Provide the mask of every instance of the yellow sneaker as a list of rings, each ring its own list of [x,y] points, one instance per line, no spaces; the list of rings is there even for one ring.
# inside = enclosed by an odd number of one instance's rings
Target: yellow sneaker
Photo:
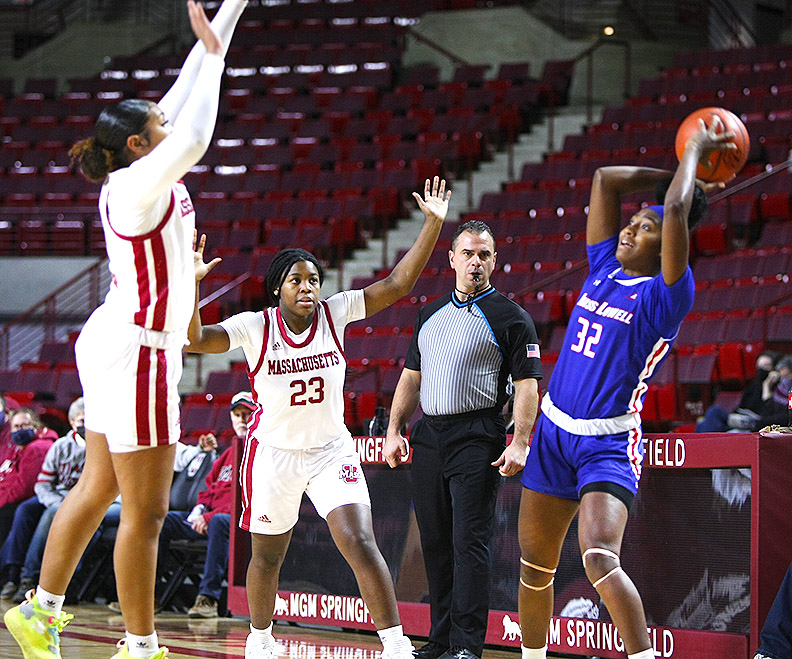
[[[110,659],[131,659],[131,656],[128,651],[126,644],[126,639],[122,639],[117,644],[118,652]],[[161,646],[156,653],[148,659],[167,659],[168,655],[168,648]]]
[[[62,612],[56,617],[50,612],[40,607],[34,590],[30,590],[26,595],[26,601],[6,611],[4,618],[6,626],[22,650],[25,659],[61,659],[60,646],[60,633],[73,616]]]

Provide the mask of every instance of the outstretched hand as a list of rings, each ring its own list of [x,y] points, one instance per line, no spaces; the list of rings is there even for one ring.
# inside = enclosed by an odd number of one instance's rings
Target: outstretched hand
[[[218,54],[223,54],[223,48],[221,40],[212,26],[206,15],[202,5],[194,0],[187,0],[187,5],[189,18],[192,30],[198,40],[204,44],[207,53]]]
[[[195,274],[196,282],[200,282],[212,269],[223,260],[219,257],[214,259],[208,263],[204,263],[204,251],[206,240],[206,235],[202,234],[199,240],[197,239],[197,229],[194,233],[193,245]]]
[[[416,191],[412,193],[422,211],[428,219],[435,219],[442,222],[447,215],[451,191],[445,191],[446,180],[440,180],[438,176],[434,176],[433,182],[428,179],[426,179],[423,199]]]

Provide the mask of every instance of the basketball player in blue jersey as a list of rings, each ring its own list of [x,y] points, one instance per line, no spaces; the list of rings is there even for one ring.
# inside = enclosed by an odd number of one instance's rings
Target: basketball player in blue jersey
[[[695,285],[688,263],[690,227],[706,210],[706,198],[696,179],[697,164],[715,150],[735,148],[717,117],[711,126],[702,125],[690,139],[665,195],[663,205],[643,207],[620,232],[622,195],[650,189],[672,176],[670,171],[624,166],[600,168],[594,175],[587,225],[587,247],[590,270],[570,319],[562,349],[541,406],[542,410],[521,481],[523,485],[519,522],[521,554],[519,604],[523,659],[545,659],[547,651],[546,637],[553,608],[553,582],[566,532],[579,510],[579,541],[585,572],[605,604],[622,637],[629,659],[653,659],[641,597],[620,565],[619,553],[629,509],[637,490],[643,454],[640,413],[648,381],[665,358],[682,321],[692,307]]]

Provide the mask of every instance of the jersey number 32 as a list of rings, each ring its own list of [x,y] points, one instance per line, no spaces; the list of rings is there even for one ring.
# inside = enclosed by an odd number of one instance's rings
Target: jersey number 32
[[[583,326],[577,334],[578,342],[570,347],[571,351],[581,353],[585,356],[591,358],[595,358],[595,353],[592,349],[600,340],[602,334],[603,326],[599,323],[595,322],[591,323],[585,317],[578,317],[578,322]]]

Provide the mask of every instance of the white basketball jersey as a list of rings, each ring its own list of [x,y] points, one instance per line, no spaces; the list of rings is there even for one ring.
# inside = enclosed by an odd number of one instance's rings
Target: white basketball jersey
[[[242,346],[246,357],[254,400],[257,405],[248,426],[248,434],[262,444],[288,450],[323,447],[342,436],[351,436],[344,423],[343,391],[346,371],[346,363],[343,347],[343,334],[346,324],[365,317],[364,291],[347,291],[335,295],[317,305],[312,325],[300,335],[295,335],[288,329],[277,308],[238,314],[220,323],[229,336],[231,350]]]
[[[182,181],[173,184],[167,192],[143,211],[129,210],[125,202],[126,195],[113,193],[121,186],[129,186],[132,182],[126,171],[120,170],[110,174],[108,182],[102,188],[99,205],[112,277],[112,283],[105,302],[117,311],[120,319],[146,329],[164,332],[185,332],[193,313],[195,284],[192,243],[195,229],[195,212],[189,195]]]

